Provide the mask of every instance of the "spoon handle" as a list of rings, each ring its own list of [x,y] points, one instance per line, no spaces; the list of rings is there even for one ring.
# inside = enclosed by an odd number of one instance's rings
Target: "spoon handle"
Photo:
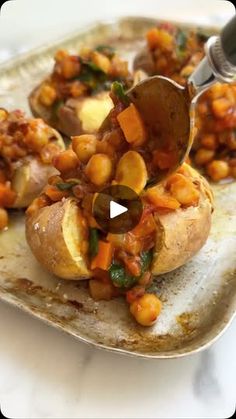
[[[236,82],[236,16],[234,16],[225,26],[222,30],[220,36],[213,36],[209,38],[205,45],[205,51],[206,55],[189,78],[188,83],[192,87],[194,99],[207,88],[217,81],[224,83],[229,83]]]
[[[227,61],[230,64],[234,67],[235,65],[236,67],[236,16],[234,16],[225,26],[222,31],[220,36],[221,40],[222,49]]]

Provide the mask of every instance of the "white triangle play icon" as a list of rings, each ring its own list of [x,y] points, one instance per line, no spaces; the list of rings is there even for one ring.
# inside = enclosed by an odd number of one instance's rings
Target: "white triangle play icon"
[[[114,201],[110,201],[110,219],[112,219],[128,211],[129,210],[125,207],[119,204]]]

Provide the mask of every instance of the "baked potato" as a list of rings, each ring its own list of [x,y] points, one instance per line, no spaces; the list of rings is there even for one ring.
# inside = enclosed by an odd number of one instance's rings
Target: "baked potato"
[[[3,208],[26,208],[41,191],[46,184],[49,177],[58,172],[52,165],[52,160],[54,156],[64,149],[64,143],[59,133],[47,125],[42,120],[32,119],[27,119],[22,111],[16,111],[8,112],[4,109],[0,109],[0,204],[2,217],[7,220],[6,210]],[[2,228],[6,226],[6,223],[0,222]]]
[[[88,227],[75,198],[69,197],[42,208],[27,217],[26,228],[26,236],[32,251],[40,263],[50,272],[62,278],[72,280],[81,280],[91,277],[92,273],[89,269],[86,244],[89,240]],[[175,269],[184,264],[196,254],[206,241],[210,231],[213,202],[210,188],[199,174],[189,167],[185,166],[185,170],[189,171],[200,192],[200,197],[198,205],[185,208],[180,208],[166,213],[156,212],[154,217],[157,230],[151,271],[155,275],[166,273]]]
[[[76,136],[72,138],[72,148],[59,154],[54,160],[54,166],[61,173],[51,178],[40,197],[35,200],[27,210],[26,225],[26,238],[33,253],[40,263],[49,271],[65,279],[79,280],[89,278],[90,293],[94,299],[109,299],[119,295],[125,295],[132,314],[141,325],[151,325],[159,315],[161,304],[157,297],[148,292],[153,276],[172,271],[185,263],[195,255],[206,241],[210,230],[213,201],[211,190],[206,180],[197,172],[185,163],[167,178],[157,185],[151,186],[156,171],[170,167],[173,163],[173,149],[168,153],[156,149],[157,145],[144,122],[143,117],[133,102],[129,102],[121,87],[115,84],[111,94],[115,105],[108,119],[98,134]],[[129,187],[140,198],[143,210],[135,226],[129,231],[115,233],[100,225],[95,210],[97,197],[104,188],[112,185]]]
[[[29,97],[29,102],[32,114],[43,119],[48,123],[67,136],[78,135],[85,133],[93,133],[97,131],[113,106],[109,93],[110,87],[112,82],[118,79],[123,83],[125,87],[130,87],[132,83],[132,78],[128,70],[128,63],[120,59],[112,48],[107,46],[99,46],[95,49],[83,48],[78,55],[70,55],[65,51],[58,51],[55,56],[55,63],[53,71],[51,75],[32,91]]]

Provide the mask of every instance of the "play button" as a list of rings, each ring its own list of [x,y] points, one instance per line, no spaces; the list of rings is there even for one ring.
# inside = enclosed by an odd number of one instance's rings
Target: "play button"
[[[117,203],[113,201],[111,201],[110,204],[110,219],[112,219],[128,211],[128,208],[124,207],[124,206]]]
[[[143,208],[142,202],[138,195],[133,190],[126,186],[120,185],[116,185],[103,189],[97,196],[94,202],[93,209],[93,215],[96,221],[102,229],[103,231],[115,234],[120,234],[125,233],[134,229],[141,219]]]

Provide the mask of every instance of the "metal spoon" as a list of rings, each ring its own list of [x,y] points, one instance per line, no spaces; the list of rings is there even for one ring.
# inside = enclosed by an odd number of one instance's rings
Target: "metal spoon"
[[[189,79],[186,87],[182,87],[175,82],[167,78],[160,76],[156,76],[148,78],[139,83],[130,90],[127,94],[132,103],[137,107],[147,128],[149,141],[156,141],[155,150],[159,150],[162,152],[171,153],[172,157],[170,167],[162,169],[158,168],[152,180],[151,184],[156,184],[164,179],[181,165],[187,156],[191,148],[194,136],[193,134],[194,120],[194,106],[199,95],[213,84],[218,81],[226,83],[231,83],[236,81],[236,15],[226,25],[219,36],[211,36],[205,45],[205,51],[206,55],[195,70]]]

